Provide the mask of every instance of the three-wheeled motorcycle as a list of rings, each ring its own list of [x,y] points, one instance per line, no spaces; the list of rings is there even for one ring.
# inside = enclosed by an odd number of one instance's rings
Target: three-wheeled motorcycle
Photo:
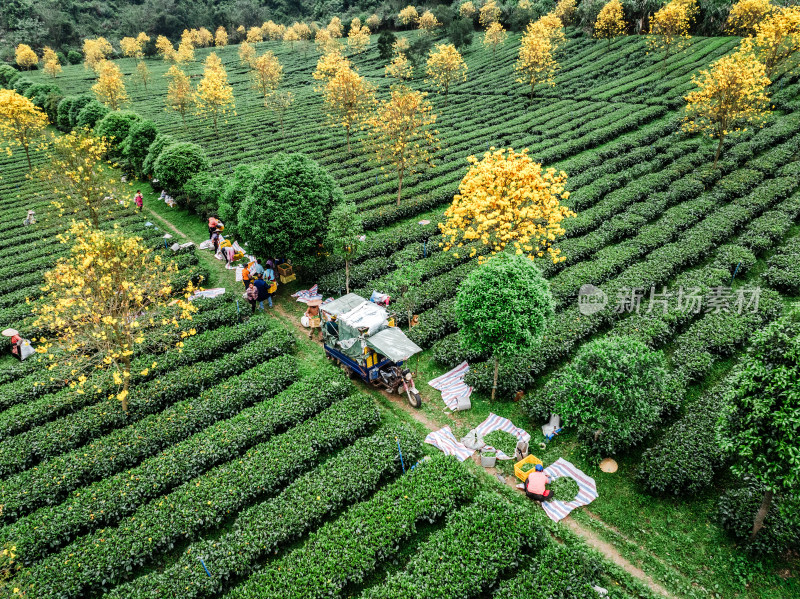
[[[366,383],[407,397],[408,403],[417,409],[422,405],[421,397],[415,386],[411,371],[404,364],[412,356],[422,351],[395,324],[386,309],[355,294],[351,293],[320,307],[324,349],[326,357],[334,361],[350,376],[356,375]]]

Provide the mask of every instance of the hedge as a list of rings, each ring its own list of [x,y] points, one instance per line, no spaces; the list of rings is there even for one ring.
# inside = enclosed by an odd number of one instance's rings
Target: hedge
[[[354,395],[335,404],[304,424],[253,448],[240,458],[219,466],[177,488],[171,493],[143,506],[116,528],[105,528],[82,537],[39,563],[36,568],[22,570],[16,581],[39,599],[68,599],[83,596],[90,587],[94,592],[111,587],[125,577],[133,568],[145,565],[181,540],[192,540],[206,530],[217,526],[231,514],[240,510],[254,501],[277,493],[294,478],[318,464],[326,453],[349,444],[375,427],[380,419],[372,400],[360,395]]]
[[[240,513],[232,524],[232,530],[217,539],[197,541],[189,546],[175,563],[161,572],[148,573],[116,588],[109,594],[109,598],[136,599],[164,595],[192,599],[215,597],[226,589],[235,580],[244,578],[260,567],[266,557],[321,525],[323,521],[350,504],[366,499],[390,476],[395,479],[392,485],[402,484],[396,479],[402,475],[397,443],[401,444],[405,463],[413,463],[423,454],[420,442],[410,430],[382,427],[373,436],[360,439],[314,470],[307,473],[291,484],[277,497],[252,506]],[[213,577],[206,577],[196,555],[203,555],[207,567],[215,573]]]
[[[416,468],[367,500],[351,507],[336,520],[328,522],[311,534],[303,546],[271,562],[268,568],[256,573],[228,593],[229,599],[284,599],[288,596],[297,599],[337,596],[347,585],[360,583],[376,568],[397,556],[403,544],[416,535],[418,522],[435,522],[477,494],[477,483],[452,456],[438,456],[420,463]]]

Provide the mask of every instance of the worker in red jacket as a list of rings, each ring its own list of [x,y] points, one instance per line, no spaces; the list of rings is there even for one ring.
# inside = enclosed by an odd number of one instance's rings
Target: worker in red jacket
[[[548,501],[552,499],[552,492],[544,487],[550,482],[550,477],[543,472],[543,468],[541,464],[536,464],[534,471],[530,472],[525,482],[525,492],[528,497],[536,501]]]

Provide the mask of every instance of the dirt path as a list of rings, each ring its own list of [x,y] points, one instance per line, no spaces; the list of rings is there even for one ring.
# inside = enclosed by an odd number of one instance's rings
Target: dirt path
[[[654,592],[669,599],[677,599],[673,595],[651,578],[648,574],[623,557],[613,545],[603,540],[593,531],[583,526],[568,516],[560,522],[573,532],[585,540],[587,544],[601,553],[610,561],[623,569],[629,574],[639,580]],[[430,418],[423,412],[410,406],[403,396],[393,395],[384,390],[380,391],[389,402],[430,431],[438,430],[442,426]],[[275,300],[274,305],[274,311],[276,315],[293,327],[298,335],[304,338],[308,338],[308,331],[299,321],[296,315],[291,315],[281,301]],[[188,239],[186,235],[165,219],[159,215],[151,212],[152,217],[177,234]],[[516,487],[516,478],[508,475],[505,479],[505,484],[521,493]],[[487,474],[496,478],[500,471],[494,468],[484,469]]]
[[[165,218],[151,210],[146,208],[149,215],[152,219],[156,220],[164,227],[169,229],[183,238],[190,240],[189,236],[185,234],[177,228]]]

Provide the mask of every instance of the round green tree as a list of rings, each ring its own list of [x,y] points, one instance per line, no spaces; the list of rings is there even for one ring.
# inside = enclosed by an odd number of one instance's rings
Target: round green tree
[[[75,125],[76,128],[86,128],[93,129],[95,125],[105,117],[110,111],[108,107],[96,100],[92,100],[79,111]]]
[[[184,184],[194,175],[210,168],[210,162],[203,148],[196,144],[189,142],[179,142],[166,147],[159,155],[154,165],[154,175],[158,178],[160,185],[171,193],[177,194],[183,191]]]
[[[491,398],[495,399],[500,361],[508,361],[537,344],[541,338],[547,321],[554,313],[554,303],[548,284],[539,270],[528,257],[501,252],[471,272],[459,288],[455,302],[455,315],[463,348],[491,356],[494,363],[494,371]]]
[[[678,404],[682,396],[681,384],[669,372],[663,352],[651,350],[640,341],[627,337],[605,337],[591,342],[582,347],[577,356],[556,374],[544,388],[545,400],[552,412],[561,415],[565,426],[577,428],[579,438],[587,442],[591,448],[604,455],[612,455],[636,445],[646,438],[660,420],[665,410]]]
[[[360,252],[363,242],[364,233],[362,219],[354,202],[343,202],[335,207],[331,213],[325,242],[325,246],[331,250],[333,254],[345,259],[345,287],[346,293],[350,293],[349,284],[349,271],[350,263]]]
[[[95,134],[99,137],[105,137],[109,143],[109,157],[113,159],[121,157],[123,145],[131,129],[135,123],[141,121],[141,117],[133,111],[111,111],[96,124],[94,130]]]
[[[69,121],[72,128],[77,127],[78,115],[83,108],[93,101],[93,97],[84,95],[75,97],[69,109]]]
[[[73,96],[67,96],[60,101],[57,108],[57,119],[55,124],[60,131],[65,132],[69,132],[72,128],[70,121],[70,114],[71,108],[77,97]]]
[[[800,488],[800,451],[798,447],[798,434],[800,430],[800,311],[795,310],[786,317],[773,323],[756,335],[747,353],[737,368],[725,398],[729,407],[718,423],[718,440],[722,449],[738,456],[739,461],[732,466],[733,472],[740,476],[750,475],[764,487],[764,494],[753,524],[750,539],[755,541],[776,495],[797,493]],[[796,513],[793,521],[800,520]]]
[[[344,196],[338,185],[328,172],[312,159],[304,154],[278,153],[257,171],[245,199],[238,212],[237,229],[248,245],[248,249],[258,255],[290,257],[300,263],[314,261],[320,249],[328,228],[329,217],[334,207],[344,201]]]
[[[153,176],[155,163],[163,150],[177,141],[170,134],[162,133],[158,133],[155,139],[148,149],[147,155],[142,166],[142,174],[149,176]]]
[[[157,127],[153,121],[147,120],[143,120],[134,124],[131,128],[128,136],[123,144],[122,153],[132,171],[138,175],[142,172],[142,166],[147,156],[150,146],[155,139],[158,133]]]
[[[236,228],[238,212],[258,169],[262,168],[260,164],[240,164],[235,167],[232,176],[226,178],[218,200],[218,215],[225,225],[225,229],[228,234],[234,234],[238,233]]]

